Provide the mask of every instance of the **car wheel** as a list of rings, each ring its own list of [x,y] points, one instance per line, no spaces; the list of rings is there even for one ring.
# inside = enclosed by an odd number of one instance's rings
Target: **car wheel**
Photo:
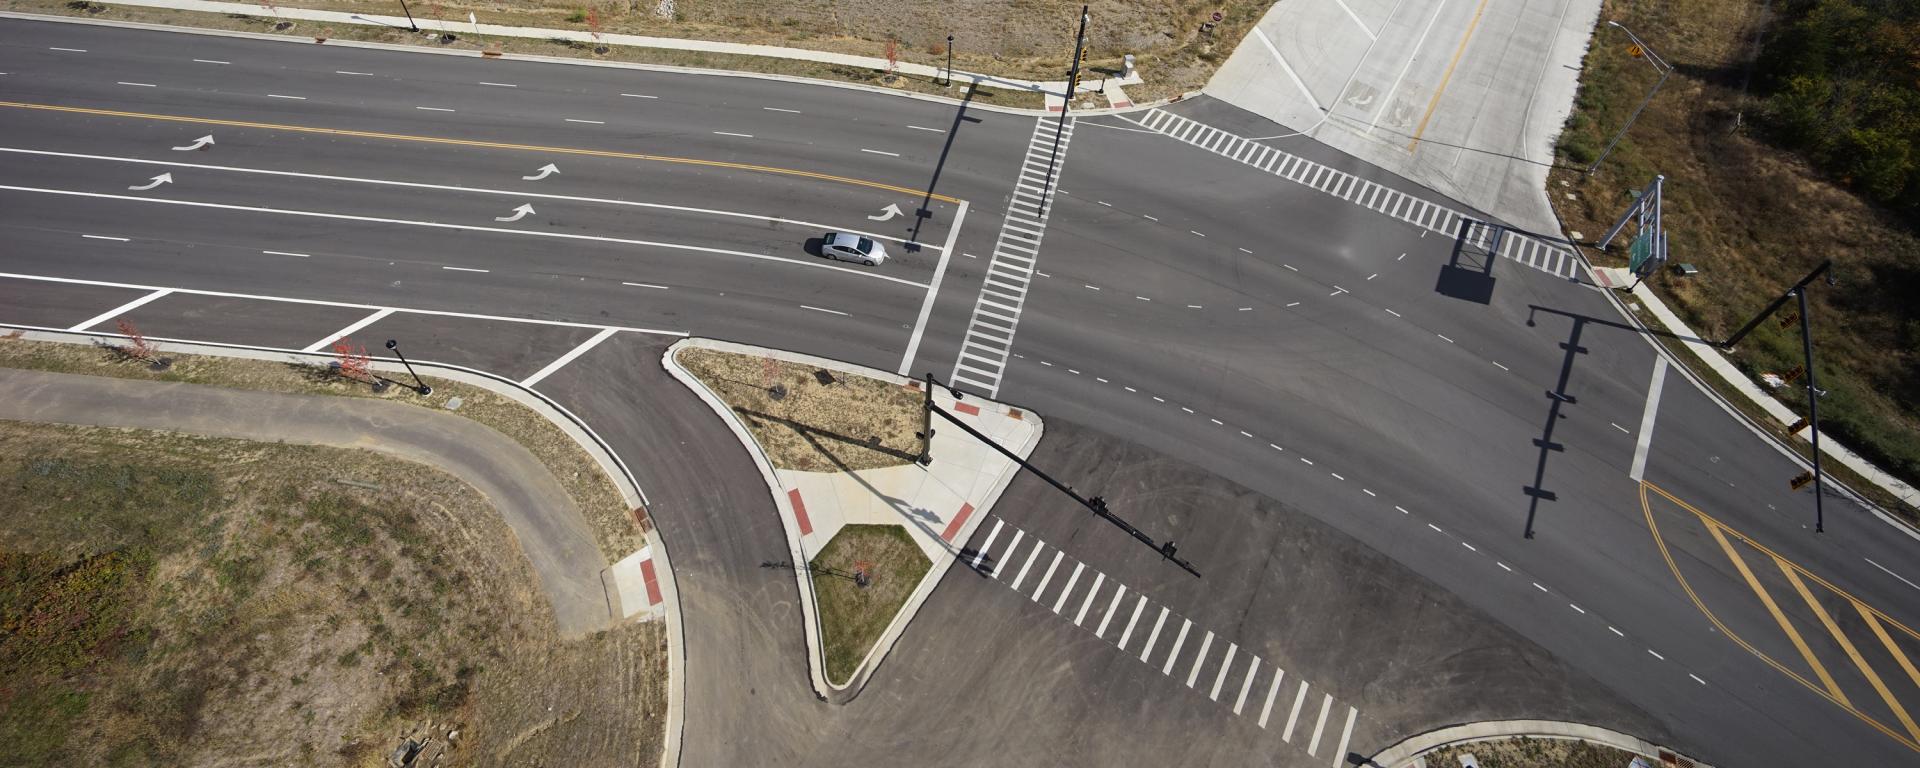
[[[870,267],[875,265],[875,262],[871,259],[863,259],[861,263],[866,266]]]

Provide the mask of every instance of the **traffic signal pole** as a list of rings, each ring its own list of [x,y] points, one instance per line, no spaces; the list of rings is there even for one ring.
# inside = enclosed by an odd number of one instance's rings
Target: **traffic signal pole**
[[[1804,285],[1796,291],[1799,306],[1806,379],[1806,393],[1809,410],[1809,426],[1812,451],[1813,474],[1816,514],[1815,533],[1824,533],[1823,496],[1823,475],[1820,455],[1818,406],[1819,392],[1817,388],[1806,289]]]
[[[1058,157],[1060,140],[1077,86],[1083,52],[1086,27],[1089,19],[1088,6],[1083,5],[1071,66],[1068,76],[1062,109],[1053,142],[1039,208],[1040,215],[1044,216],[1049,204]]]

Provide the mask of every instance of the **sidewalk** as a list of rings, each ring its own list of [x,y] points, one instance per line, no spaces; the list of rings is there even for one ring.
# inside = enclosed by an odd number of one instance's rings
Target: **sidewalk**
[[[780,515],[795,565],[810,562],[846,524],[890,524],[902,526],[933,564],[875,646],[845,685],[835,685],[825,677],[818,617],[809,569],[795,567],[807,632],[810,677],[818,695],[842,704],[859,693],[872,669],[884,658],[926,598],[959,556],[959,552],[1020,468],[1016,463],[957,428],[935,418],[931,465],[912,464],[846,472],[810,472],[775,468],[751,434],[723,401],[677,362],[676,353],[688,347],[759,356],[889,382],[918,390],[921,383],[898,375],[814,356],[704,339],[686,339],[670,347],[662,362],[669,372],[696,393],[722,418],[748,449],[768,485]],[[1036,415],[973,396],[958,402],[944,388],[935,388],[934,403],[1021,457],[1029,456],[1042,435],[1043,425]]]
[[[947,76],[943,67],[901,61],[891,67],[885,58],[860,56],[796,48],[614,33],[597,34],[587,31],[510,26],[473,22],[445,21],[415,17],[411,22],[421,30],[543,40],[565,40],[574,42],[810,61],[880,71],[891,69],[901,73],[931,78]],[[114,0],[120,5],[320,22],[334,24],[407,28],[410,20],[403,16],[372,15],[214,0]],[[1035,81],[956,70],[951,77],[981,87],[1063,94],[1066,81]],[[1129,78],[1112,81],[1122,86],[1142,83],[1137,72]],[[1099,91],[1098,82],[1082,82],[1078,91]]]
[[[1660,325],[1674,334],[1702,359],[1715,375],[1732,386],[1783,428],[1796,422],[1800,417],[1793,410],[1758,385],[1727,358],[1718,347],[1703,340],[1660,300],[1647,285],[1636,285],[1629,294],[1647,308]],[[1829,459],[1837,461],[1915,509],[1920,509],[1920,490],[1886,473],[1832,438],[1828,437],[1821,441],[1821,453]],[[1612,293],[1622,286],[1632,285],[1634,281],[1627,269],[1600,267],[1592,270],[1596,284]],[[1804,430],[1796,436],[1803,441],[1809,440],[1809,433]],[[1910,526],[1899,525],[1900,529],[1912,531]]]

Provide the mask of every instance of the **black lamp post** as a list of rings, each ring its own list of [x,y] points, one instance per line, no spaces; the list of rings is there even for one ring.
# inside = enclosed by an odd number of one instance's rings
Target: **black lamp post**
[[[415,391],[422,396],[426,396],[432,394],[432,387],[424,383],[398,348],[397,340],[389,339],[386,343],[386,348],[396,355],[416,381]]]
[[[407,16],[411,30],[416,33],[420,31],[407,6],[405,0],[400,0],[400,3],[403,9],[403,13]]]
[[[953,67],[952,63],[954,36],[950,34],[946,37],[947,68],[946,66],[946,87],[952,87],[952,81],[951,77]]]

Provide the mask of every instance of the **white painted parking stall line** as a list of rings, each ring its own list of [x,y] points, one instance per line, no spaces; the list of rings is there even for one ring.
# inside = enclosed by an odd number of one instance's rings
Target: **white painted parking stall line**
[[[522,386],[531,388],[549,376],[616,333],[617,329],[607,328],[602,330],[559,358],[553,361],[531,376],[521,382]]]
[[[310,353],[320,351],[336,341],[349,337],[353,333],[358,331],[394,313],[395,309],[383,308],[370,314],[351,324],[333,333],[314,342],[300,351]]]
[[[70,331],[82,331],[158,299],[173,293],[173,289],[157,289],[148,294],[117,307],[69,328]]]

